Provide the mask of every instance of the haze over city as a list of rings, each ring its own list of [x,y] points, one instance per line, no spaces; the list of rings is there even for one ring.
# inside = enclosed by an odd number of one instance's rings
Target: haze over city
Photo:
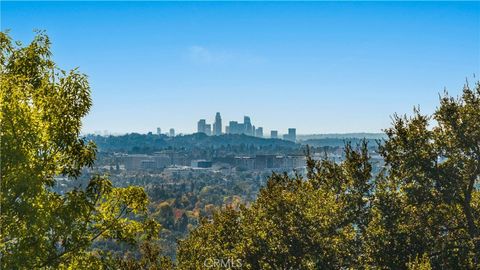
[[[460,93],[465,77],[479,72],[480,61],[479,34],[480,15],[478,2],[460,3],[388,3],[382,2],[354,3],[229,3],[100,2],[2,2],[1,29],[8,29],[15,38],[27,43],[34,37],[33,29],[45,29],[52,40],[53,59],[65,69],[77,67],[89,76],[94,106],[82,125],[84,133],[107,130],[113,133],[154,132],[158,126],[166,131],[173,127],[177,133],[195,133],[198,119],[206,119],[212,123],[215,112],[220,112],[225,120],[242,120],[246,114],[267,132],[271,129],[282,131],[294,126],[299,134],[345,132],[379,132],[390,125],[392,113],[411,113],[413,105],[419,105],[424,112],[431,113],[437,104],[438,94],[445,88],[453,95]]]

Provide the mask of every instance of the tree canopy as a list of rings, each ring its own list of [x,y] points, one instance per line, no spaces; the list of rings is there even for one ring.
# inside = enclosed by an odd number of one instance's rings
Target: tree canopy
[[[39,33],[29,45],[25,46],[11,40],[7,33],[0,33],[1,50],[0,81],[1,89],[0,94],[1,108],[0,112],[1,162],[0,260],[2,269],[66,268],[97,269],[104,267],[108,252],[92,249],[92,243],[97,240],[107,240],[134,243],[143,238],[155,237],[160,227],[145,216],[148,199],[143,189],[138,187],[114,188],[106,176],[94,176],[85,189],[75,189],[65,194],[59,194],[53,191],[57,176],[67,177],[73,181],[81,174],[83,168],[93,166],[96,150],[95,145],[80,138],[81,120],[88,112],[92,104],[87,77],[76,69],[67,72],[58,68],[51,59],[49,38],[43,33]]]
[[[236,211],[228,207],[215,214],[212,220],[204,220],[180,245],[178,252],[178,265],[180,269],[200,269],[206,260],[224,259],[241,260],[242,269],[476,269],[480,263],[480,240],[479,235],[480,213],[480,83],[473,90],[466,84],[460,98],[454,98],[445,93],[438,108],[432,116],[423,115],[416,108],[412,117],[394,115],[392,128],[385,130],[387,137],[378,146],[385,163],[382,172],[372,176],[366,142],[357,147],[347,144],[345,148],[345,159],[341,164],[328,159],[319,160],[308,159],[306,177],[273,174],[252,205]]]

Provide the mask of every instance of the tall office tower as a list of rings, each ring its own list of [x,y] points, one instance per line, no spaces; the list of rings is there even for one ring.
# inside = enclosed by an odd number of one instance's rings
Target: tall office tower
[[[253,134],[252,130],[252,126],[251,122],[250,117],[246,116],[244,116],[244,132],[243,132],[244,134],[252,136]]]
[[[230,134],[229,126],[225,126],[225,132],[226,134]]]
[[[278,137],[278,131],[276,130],[271,130],[270,137],[270,138],[275,139],[279,138]]]
[[[261,137],[259,138],[263,137],[263,127],[258,127],[256,130],[256,137]]]
[[[157,135],[161,135],[161,129],[159,126],[157,129]]]
[[[288,130],[288,134],[289,140],[290,140],[294,142],[296,141],[296,129],[294,128],[289,128]]]
[[[205,134],[209,136],[212,135],[212,131],[211,124],[206,124],[205,127]]]
[[[222,134],[222,120],[219,112],[217,112],[215,117],[215,121],[213,125],[213,134],[217,136]]]
[[[237,121],[231,121],[229,122],[229,126],[228,130],[230,134],[238,134],[242,132],[239,132],[239,125]]]
[[[197,124],[197,132],[200,133],[206,133],[205,129],[206,127],[206,120],[204,119],[200,119]]]
[[[170,128],[169,132],[169,136],[171,137],[175,137],[175,132],[174,128]]]

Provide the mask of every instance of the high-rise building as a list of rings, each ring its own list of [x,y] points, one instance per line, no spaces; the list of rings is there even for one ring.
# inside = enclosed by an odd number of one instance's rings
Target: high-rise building
[[[217,136],[222,134],[222,120],[219,112],[217,112],[215,117],[215,121],[213,125],[213,135],[215,135]]]
[[[255,135],[252,133],[254,133],[252,129],[252,125],[251,122],[250,117],[246,116],[244,116],[244,131],[243,133],[250,136]]]
[[[275,139],[279,138],[278,137],[278,131],[276,130],[271,130],[270,134],[270,138]]]
[[[157,127],[157,135],[161,135],[161,128],[159,127]]]
[[[240,124],[236,121],[230,121],[229,124],[228,129],[228,133],[231,134],[239,134],[243,133],[243,124]]]
[[[204,133],[209,136],[212,135],[212,131],[211,124],[206,124],[205,127],[204,131],[205,131]]]
[[[204,119],[200,119],[197,124],[197,132],[200,133],[205,133],[206,135],[206,120]]]
[[[289,128],[288,131],[289,136],[292,141],[295,142],[296,140],[296,129],[294,128]]]
[[[294,128],[289,128],[288,130],[288,134],[286,134],[283,136],[284,140],[288,140],[294,142],[296,141],[296,129]]]
[[[244,122],[240,123],[236,121],[230,121],[228,126],[225,127],[225,129],[226,133],[231,134],[244,134],[250,136],[264,137],[263,136],[263,127],[258,127],[257,130],[253,124],[252,126],[251,120],[249,116],[244,116]]]
[[[171,137],[175,137],[175,132],[174,128],[170,128],[169,132],[169,136]]]
[[[263,127],[258,127],[256,130],[255,135],[257,137],[261,137],[259,138],[263,137]]]

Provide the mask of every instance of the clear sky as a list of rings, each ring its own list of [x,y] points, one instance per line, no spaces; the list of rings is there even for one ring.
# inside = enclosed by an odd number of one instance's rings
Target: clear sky
[[[193,132],[200,117],[212,122],[217,111],[221,112],[224,123],[231,120],[243,121],[243,115],[249,115],[255,125],[264,127],[264,133],[274,128],[285,134],[288,127],[296,127],[299,134],[345,132],[378,132],[389,126],[392,113],[411,113],[413,105],[419,105],[424,112],[431,113],[438,104],[438,94],[446,87],[451,94],[458,95],[467,77],[474,82],[473,73],[480,77],[480,2],[389,2],[346,2],[260,3],[211,2],[9,2],[1,1],[1,30],[10,29],[10,36],[27,44],[34,35],[33,29],[45,29],[51,38],[54,60],[64,69],[78,68],[90,77],[94,106],[84,122],[83,132],[106,130],[113,132],[148,132],[160,127],[165,131],[173,126],[178,132]]]

